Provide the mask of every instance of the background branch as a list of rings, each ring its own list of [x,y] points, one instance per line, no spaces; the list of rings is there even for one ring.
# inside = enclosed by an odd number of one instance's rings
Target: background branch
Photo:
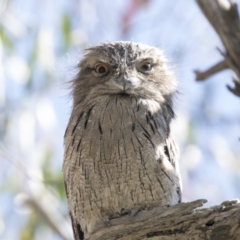
[[[215,0],[211,1],[205,0],[196,0],[198,4],[205,16],[211,24],[221,39],[225,48],[226,53],[224,54],[225,60],[217,64],[213,67],[208,70],[203,72],[195,71],[196,75],[196,80],[202,80],[209,76],[222,70],[228,68],[232,69],[235,73],[237,77],[234,81],[234,87],[232,88],[228,87],[229,90],[237,96],[240,96],[240,42],[240,25],[239,16],[238,12],[237,5],[231,1]],[[219,67],[222,63],[226,64],[223,68]]]
[[[228,61],[224,60],[220,62],[210,68],[209,69],[202,72],[197,70],[194,71],[196,75],[196,80],[199,81],[205,80],[205,79],[214,74],[228,68],[227,62]]]
[[[68,223],[61,214],[61,213],[55,211],[51,211],[50,209],[54,210],[54,207],[50,208],[42,201],[37,200],[33,197],[25,193],[24,195],[24,199],[23,203],[30,207],[30,208],[36,212],[44,219],[48,226],[52,228],[52,230],[56,232],[63,240],[71,240],[72,236],[69,234]]]

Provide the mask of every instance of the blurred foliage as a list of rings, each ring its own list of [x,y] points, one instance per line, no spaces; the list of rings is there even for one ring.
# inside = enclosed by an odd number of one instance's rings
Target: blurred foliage
[[[69,15],[65,13],[64,15],[63,13],[62,20],[62,24],[63,40],[63,52],[65,52],[69,49],[71,42],[71,32],[72,28],[71,19]]]
[[[52,154],[51,149],[47,149],[49,150],[46,150],[44,154],[45,154],[44,158],[42,171],[43,175],[43,181],[46,185],[51,187],[56,190],[56,191],[62,199],[65,199],[66,197],[65,189],[64,187],[62,174],[61,169],[57,169],[53,167],[51,163],[52,161]]]
[[[29,91],[31,89],[33,80],[33,72],[35,64],[37,60],[37,44],[34,44],[34,45],[31,52],[30,51],[30,55],[28,60],[28,64],[30,69],[30,73],[29,78],[26,85],[26,87]]]
[[[5,32],[3,27],[1,25],[0,28],[0,38],[4,46],[9,49],[12,50],[14,49],[14,44],[10,37],[9,38],[6,32]]]
[[[29,217],[26,222],[22,229],[21,233],[20,234],[20,239],[23,240],[30,240],[34,239],[36,229],[37,229],[40,223],[39,220],[39,215],[34,212],[32,212],[29,216]]]
[[[72,235],[61,168],[63,151],[62,142],[62,132],[63,126],[58,122],[51,126],[46,119],[50,117],[47,112],[45,117],[40,117],[44,109],[39,110],[39,104],[43,97],[51,97],[52,88],[55,88],[54,84],[59,83],[56,78],[61,80],[54,70],[54,66],[49,70],[49,66],[44,65],[52,55],[54,61],[69,50],[71,43],[71,37],[72,27],[69,13],[62,14],[59,10],[56,15],[61,21],[61,26],[57,27],[53,21],[48,20],[47,24],[51,29],[53,37],[53,28],[62,39],[57,43],[61,53],[56,51],[51,38],[45,32],[43,23],[45,16],[44,12],[38,16],[32,15],[35,4],[30,5],[18,14],[19,7],[22,7],[19,1],[10,1],[1,17],[5,19],[0,26],[0,111],[1,121],[0,152],[0,157],[2,165],[1,176],[4,180],[0,185],[2,198],[0,198],[0,239],[6,240],[11,239],[31,240],[40,238],[47,239],[71,239]],[[55,119],[57,112],[51,106],[47,106]],[[21,138],[20,133],[27,127],[32,128],[31,132],[26,132]],[[16,216],[12,219],[11,228],[8,228],[9,214]],[[31,205],[28,198],[40,205],[36,208]],[[51,50],[43,57],[43,52],[52,45]],[[47,1],[40,7],[47,9]],[[29,71],[29,75],[24,75],[25,68]],[[49,137],[49,134],[55,135],[57,139]],[[56,222],[56,226],[51,223],[51,219]],[[61,234],[61,227],[66,233]],[[60,205],[61,211],[56,210]],[[43,207],[45,214],[39,207]],[[15,22],[18,26],[13,28]],[[15,61],[20,65],[14,65]],[[55,212],[51,213],[51,207]],[[12,225],[16,225],[14,231]],[[49,145],[45,146],[47,141]]]

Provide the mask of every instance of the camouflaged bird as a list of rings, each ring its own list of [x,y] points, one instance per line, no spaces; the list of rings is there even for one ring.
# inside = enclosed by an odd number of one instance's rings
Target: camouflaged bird
[[[79,64],[79,72],[73,83],[73,108],[65,135],[65,151],[63,169],[66,190],[75,239],[84,239],[90,236],[97,222],[102,221],[108,223],[112,218],[122,214],[130,213],[137,209],[141,210],[163,205],[173,205],[181,202],[181,194],[180,179],[177,167],[177,150],[171,132],[170,124],[174,116],[172,98],[177,86],[174,74],[168,65],[162,51],[154,47],[132,42],[116,42],[104,44],[87,49],[83,58]]]

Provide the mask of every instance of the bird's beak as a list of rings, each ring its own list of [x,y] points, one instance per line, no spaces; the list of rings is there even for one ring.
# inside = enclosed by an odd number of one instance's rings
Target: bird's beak
[[[139,79],[135,77],[130,77],[125,75],[116,80],[117,82],[124,91],[125,91],[136,88],[137,87],[140,85],[140,81]]]

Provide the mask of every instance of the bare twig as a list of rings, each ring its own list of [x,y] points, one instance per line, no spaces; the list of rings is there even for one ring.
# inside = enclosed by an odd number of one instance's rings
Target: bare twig
[[[227,86],[227,87],[229,90],[230,91],[237,96],[239,96],[240,98],[240,82],[236,79],[233,78],[234,86],[235,87],[232,87],[228,85]]]
[[[220,62],[213,66],[207,70],[203,72],[197,70],[193,71],[196,73],[196,80],[199,81],[205,80],[205,79],[214,74],[228,68],[228,66],[226,60],[224,60]]]

